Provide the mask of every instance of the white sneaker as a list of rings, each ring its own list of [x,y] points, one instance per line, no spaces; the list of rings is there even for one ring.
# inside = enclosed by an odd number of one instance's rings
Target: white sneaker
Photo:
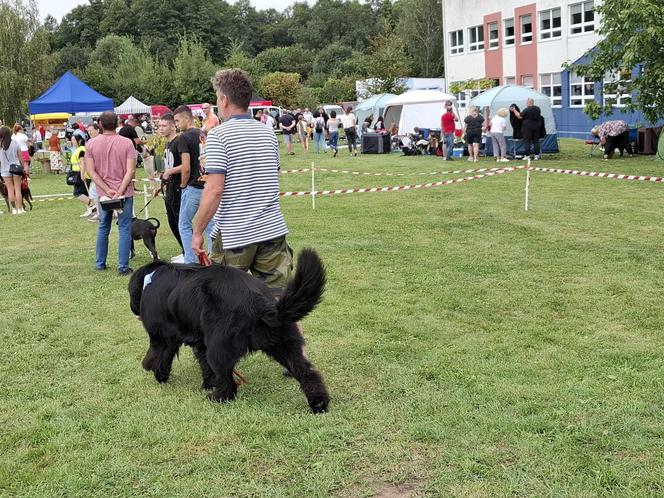
[[[12,208],[12,215],[16,215],[19,214],[17,209],[16,208]]]
[[[17,209],[17,214],[24,214],[27,212],[23,209],[19,209],[18,211]]]
[[[536,161],[540,160],[540,156],[539,155],[535,155],[534,158],[535,162]]]
[[[84,213],[79,216],[82,218],[89,217],[91,214],[92,213],[91,208],[88,208]]]
[[[473,158],[471,157],[469,157],[468,160],[468,162],[473,162]]]
[[[171,262],[174,263],[179,263],[183,264],[185,262],[184,259],[184,255],[180,254],[171,258]]]
[[[499,162],[510,162],[509,159],[505,158],[503,158],[499,160],[501,161]]]

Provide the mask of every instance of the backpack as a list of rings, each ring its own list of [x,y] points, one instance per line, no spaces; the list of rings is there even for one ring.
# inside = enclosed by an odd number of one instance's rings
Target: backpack
[[[318,117],[315,121],[315,132],[318,133],[322,133],[323,131],[323,124],[321,124],[321,120],[323,120],[323,118]]]

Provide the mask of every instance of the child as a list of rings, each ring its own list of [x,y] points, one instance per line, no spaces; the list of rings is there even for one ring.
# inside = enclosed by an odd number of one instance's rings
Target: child
[[[308,127],[303,115],[299,113],[298,118],[297,127],[297,131],[300,141],[302,144],[304,152],[308,152],[308,140],[309,138]]]
[[[504,134],[507,126],[507,122],[506,118],[509,113],[505,107],[498,110],[496,115],[492,118],[490,132],[492,138],[493,154],[497,162],[509,162],[506,156],[507,155],[506,146],[506,142]]]

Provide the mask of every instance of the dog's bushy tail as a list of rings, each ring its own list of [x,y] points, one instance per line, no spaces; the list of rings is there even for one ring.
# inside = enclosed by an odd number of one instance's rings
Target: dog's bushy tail
[[[321,302],[325,288],[326,274],[323,264],[317,253],[312,249],[302,249],[298,257],[296,271],[292,280],[288,283],[283,296],[277,303],[277,312],[278,320],[282,323],[290,323],[299,321],[309,313]]]

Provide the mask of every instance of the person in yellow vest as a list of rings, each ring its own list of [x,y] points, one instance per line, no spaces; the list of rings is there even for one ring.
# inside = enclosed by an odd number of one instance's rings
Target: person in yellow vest
[[[89,175],[85,171],[84,163],[85,149],[85,138],[80,134],[74,133],[70,139],[73,150],[71,157],[72,171],[79,172],[76,182],[73,186],[73,196],[86,205],[87,209],[80,217],[88,217],[94,214],[97,209],[95,203],[91,201],[89,194],[89,188],[91,180]]]

